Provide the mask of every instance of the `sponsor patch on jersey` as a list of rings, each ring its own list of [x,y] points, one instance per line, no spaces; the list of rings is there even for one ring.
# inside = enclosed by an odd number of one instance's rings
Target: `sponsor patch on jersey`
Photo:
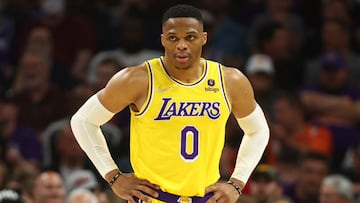
[[[207,83],[208,87],[205,87],[205,91],[209,92],[213,92],[215,93],[219,91],[219,88],[214,87],[215,85],[215,80],[213,79],[208,79]]]

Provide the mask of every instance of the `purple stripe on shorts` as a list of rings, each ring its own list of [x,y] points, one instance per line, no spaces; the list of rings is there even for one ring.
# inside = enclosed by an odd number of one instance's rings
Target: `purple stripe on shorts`
[[[168,193],[160,190],[156,190],[159,194],[158,200],[168,203],[180,203],[179,198],[185,198],[178,195]],[[209,193],[202,197],[195,196],[191,197],[187,197],[192,199],[190,200],[192,201],[187,201],[190,203],[205,203],[208,199],[212,197],[213,193]],[[134,200],[137,202],[139,202],[139,199],[136,197],[134,197]]]

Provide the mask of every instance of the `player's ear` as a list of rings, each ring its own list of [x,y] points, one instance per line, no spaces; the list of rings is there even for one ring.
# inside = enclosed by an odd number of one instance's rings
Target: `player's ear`
[[[164,43],[165,38],[164,40],[164,34],[162,34],[160,35],[161,39],[161,43],[163,47],[164,45],[165,41]]]
[[[202,37],[202,45],[205,45],[207,41],[207,32],[203,32]]]

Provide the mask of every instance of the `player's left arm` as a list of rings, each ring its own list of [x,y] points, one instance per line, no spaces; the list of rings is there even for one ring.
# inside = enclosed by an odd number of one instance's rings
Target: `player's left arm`
[[[214,194],[207,203],[215,202],[235,202],[239,196],[240,192],[243,188],[248,180],[252,172],[260,160],[267,145],[269,138],[269,130],[265,116],[260,106],[256,102],[251,84],[247,78],[238,69],[224,67],[224,75],[227,94],[231,104],[232,112],[235,116],[238,123],[244,132],[244,136],[238,152],[237,158],[233,174],[231,175],[230,182],[226,183],[219,183],[213,186],[208,187],[206,192],[213,192]]]

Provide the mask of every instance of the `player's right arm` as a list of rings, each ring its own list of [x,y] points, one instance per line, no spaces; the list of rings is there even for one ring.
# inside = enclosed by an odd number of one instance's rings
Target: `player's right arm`
[[[146,99],[149,86],[148,83],[148,73],[145,64],[137,67],[132,67],[126,68],[114,75],[103,89],[98,92],[88,99],[71,118],[71,126],[75,137],[81,147],[85,152],[96,167],[105,180],[109,182],[119,170],[117,166],[112,158],[101,130],[100,126],[107,122],[118,112],[130,105],[134,109],[140,109],[144,103]],[[156,198],[157,194],[152,188],[159,188],[145,180],[139,180],[132,174],[121,174],[112,186],[113,191],[120,197],[130,202],[134,202],[133,196],[145,201],[151,201],[141,192],[144,192]]]

